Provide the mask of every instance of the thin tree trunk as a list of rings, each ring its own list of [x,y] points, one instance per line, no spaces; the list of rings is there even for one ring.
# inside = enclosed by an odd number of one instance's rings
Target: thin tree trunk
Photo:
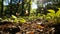
[[[1,18],[3,15],[3,0],[2,0],[1,7]]]
[[[10,0],[10,17],[12,14],[12,0]]]
[[[15,16],[17,11],[18,13],[19,7],[20,0],[19,1],[16,6],[16,9]]]
[[[24,0],[22,0],[22,11],[21,16],[24,16]]]
[[[29,0],[28,10],[29,14],[27,15],[30,15],[31,3],[30,5],[31,0]]]

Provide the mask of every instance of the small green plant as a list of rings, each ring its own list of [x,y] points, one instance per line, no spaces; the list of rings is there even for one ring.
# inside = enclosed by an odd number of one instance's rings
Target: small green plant
[[[17,19],[17,17],[13,15],[12,14],[11,19]]]
[[[51,18],[49,19],[53,19],[55,23],[60,23],[60,8],[57,9],[59,9],[55,14],[55,11],[50,9],[50,10],[47,11],[51,12],[46,15],[49,17]]]
[[[22,23],[25,23],[26,21],[26,20],[22,18],[21,17],[19,21]]]
[[[59,9],[55,14],[55,11],[51,9],[47,11],[51,12],[50,13],[46,14],[52,17],[60,17],[60,8],[57,9]]]
[[[56,16],[59,17],[60,17],[60,12],[60,8],[57,9],[59,9],[56,13]]]
[[[50,9],[51,10],[47,10],[51,13],[47,13],[47,16],[51,18],[52,20],[54,18],[56,14],[54,10]]]
[[[12,15],[11,20],[13,20],[13,23],[17,24],[16,23],[22,24],[26,22],[27,21],[23,18],[25,17],[21,17],[17,18],[16,16]]]

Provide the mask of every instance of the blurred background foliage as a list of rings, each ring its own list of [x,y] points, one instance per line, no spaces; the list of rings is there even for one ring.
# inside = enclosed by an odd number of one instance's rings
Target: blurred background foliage
[[[46,19],[53,19],[56,18],[56,16],[60,18],[60,0],[0,0],[0,16],[1,18],[7,18],[8,17],[9,18],[10,17],[11,19],[12,15],[14,15],[15,17],[19,17],[19,18],[21,17],[25,19],[21,19],[23,20],[26,19],[27,20],[28,19],[28,20],[34,20],[35,19],[41,18],[42,19],[46,18]],[[19,20],[15,19],[15,22],[16,20],[19,21]],[[59,8],[59,9],[58,9]],[[23,16],[23,17],[22,16]],[[14,17],[13,17],[14,18]],[[21,21],[21,20],[20,21]],[[24,22],[25,22],[25,21]]]

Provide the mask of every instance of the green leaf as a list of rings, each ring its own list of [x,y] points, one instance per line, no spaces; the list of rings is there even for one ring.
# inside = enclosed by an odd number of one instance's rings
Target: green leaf
[[[60,15],[60,8],[57,9],[59,9],[56,13],[56,17],[57,15],[59,18]]]
[[[26,20],[22,18],[18,21],[20,21],[20,23],[25,23],[26,21]]]
[[[55,11],[51,9],[47,11],[50,11],[48,12],[55,13]]]
[[[13,15],[12,16],[11,18],[13,19],[16,19],[17,17]]]

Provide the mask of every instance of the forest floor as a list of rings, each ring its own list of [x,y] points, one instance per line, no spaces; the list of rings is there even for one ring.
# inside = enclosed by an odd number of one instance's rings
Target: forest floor
[[[0,21],[0,34],[56,34],[55,31],[55,27],[50,25],[53,25],[51,23],[49,24],[42,24],[42,21],[36,20],[38,21],[29,21],[21,25],[17,25],[10,23],[12,22],[7,22],[1,23]],[[59,32],[60,32],[60,31],[59,30]],[[57,34],[58,34],[58,33],[57,32]]]

